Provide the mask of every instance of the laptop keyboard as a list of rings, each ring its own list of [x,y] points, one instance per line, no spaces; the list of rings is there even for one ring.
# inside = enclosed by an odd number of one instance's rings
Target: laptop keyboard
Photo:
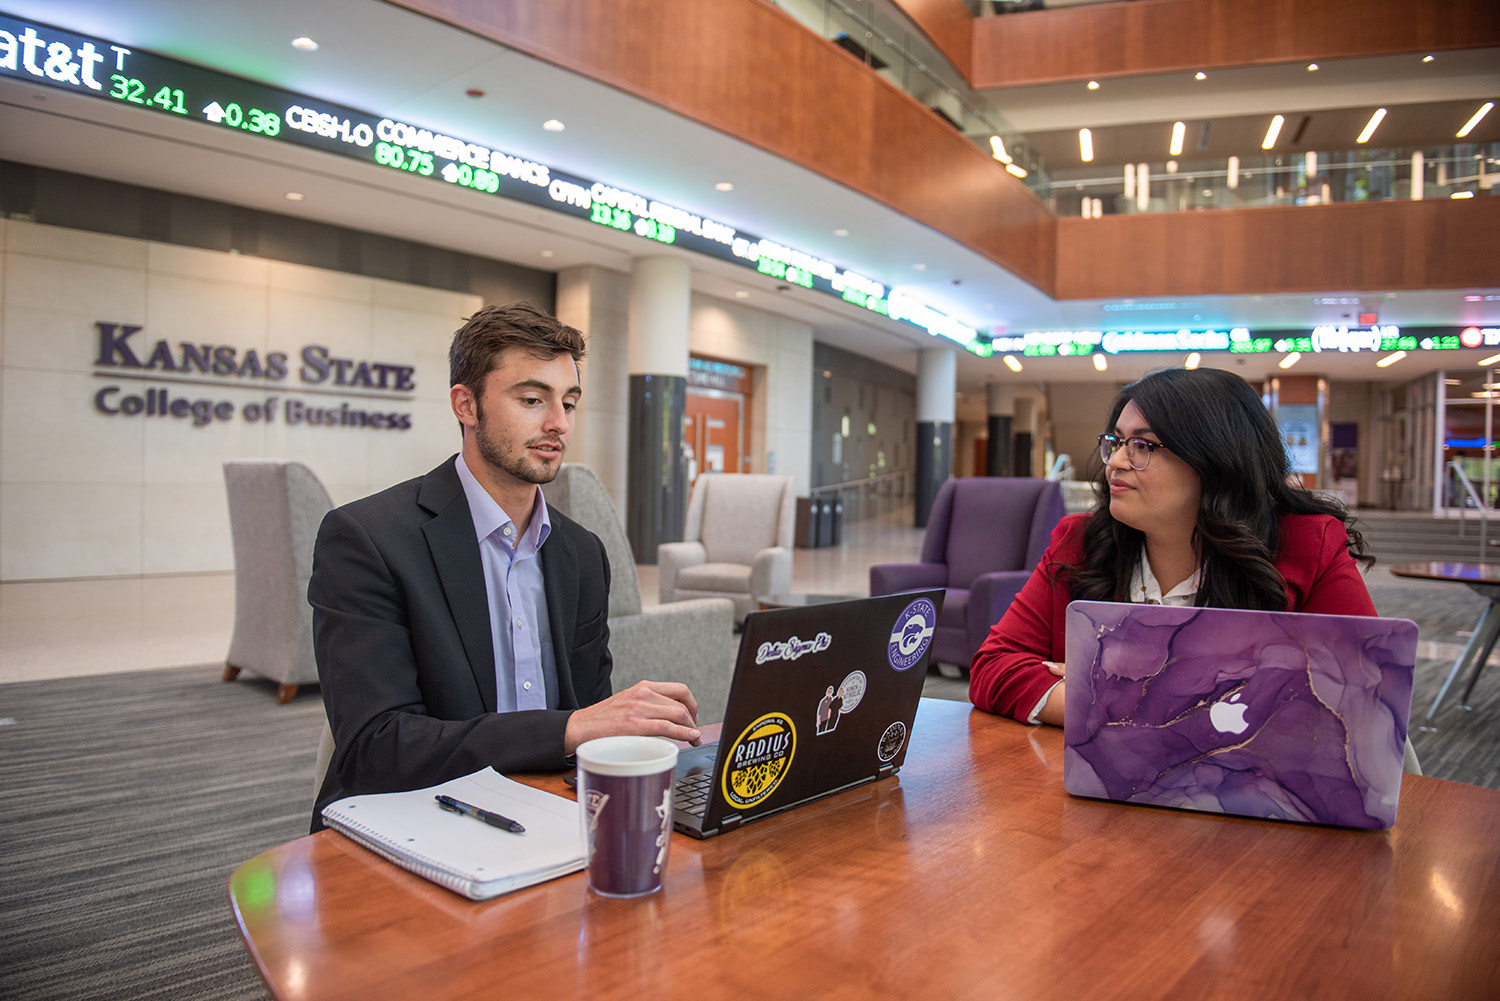
[[[697,817],[704,817],[711,790],[713,771],[700,771],[683,776],[677,780],[675,790],[676,808]]]

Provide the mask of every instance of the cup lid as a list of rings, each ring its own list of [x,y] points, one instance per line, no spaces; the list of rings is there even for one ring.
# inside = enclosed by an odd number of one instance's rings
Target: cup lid
[[[618,776],[626,776],[655,774],[675,767],[678,754],[678,746],[664,738],[643,736],[609,736],[586,741],[577,747],[575,754],[579,767],[594,774]]]

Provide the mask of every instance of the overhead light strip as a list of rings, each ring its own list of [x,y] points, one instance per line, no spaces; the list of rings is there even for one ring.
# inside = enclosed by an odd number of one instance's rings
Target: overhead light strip
[[[1465,138],[1494,107],[1494,102],[1485,102],[1460,130],[1456,134],[1456,138]]]
[[[1284,116],[1277,114],[1272,119],[1262,143],[1261,148],[1265,150],[1273,148],[1279,136],[1280,131],[1285,121]]]
[[[1363,144],[1369,141],[1386,114],[1386,108],[1379,108],[1373,114],[1355,141],[1359,144]]]
[[[1173,124],[1170,146],[1170,155],[1174,157],[1180,156],[1183,150],[1185,135],[1185,122],[1178,121]]]
[[[1081,128],[1079,132],[1080,157],[1083,162],[1092,162],[1094,158],[1094,153],[1091,130],[1087,128]]]

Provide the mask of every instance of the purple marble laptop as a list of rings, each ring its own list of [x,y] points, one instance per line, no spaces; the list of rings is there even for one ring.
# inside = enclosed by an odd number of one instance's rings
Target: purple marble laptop
[[[1074,795],[1219,813],[1375,829],[1390,828],[1396,817],[1411,700],[1417,626],[1409,620],[1079,601],[1067,610],[1064,786]]]

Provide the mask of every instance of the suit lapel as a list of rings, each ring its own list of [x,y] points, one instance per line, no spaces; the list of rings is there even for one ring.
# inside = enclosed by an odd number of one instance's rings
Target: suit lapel
[[[473,519],[451,458],[424,477],[417,503],[435,516],[423,524],[423,531],[449,608],[486,711],[495,712],[497,704],[494,652],[485,581]]]
[[[577,552],[571,540],[559,529],[557,512],[549,512],[553,521],[552,529],[539,552],[559,691],[559,707],[572,708],[579,705],[568,659],[577,622],[577,592],[579,577]]]

